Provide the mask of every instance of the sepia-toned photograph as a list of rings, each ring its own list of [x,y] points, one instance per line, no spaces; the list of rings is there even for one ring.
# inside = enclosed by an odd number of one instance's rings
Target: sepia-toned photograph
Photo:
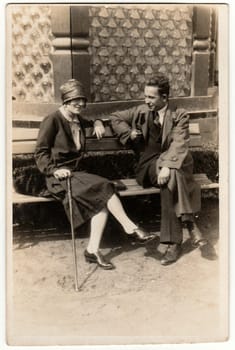
[[[7,211],[6,248],[7,263],[6,318],[6,343],[11,346],[192,344],[196,343],[227,342],[229,338],[228,159],[228,24],[229,4],[174,3],[10,3],[6,5],[6,59],[7,81],[6,108],[7,132],[6,143]]]

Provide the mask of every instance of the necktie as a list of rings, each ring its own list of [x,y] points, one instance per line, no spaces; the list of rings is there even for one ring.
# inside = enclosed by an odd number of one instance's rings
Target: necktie
[[[153,122],[157,127],[161,127],[161,125],[159,121],[159,115],[157,111],[154,111],[152,112],[153,116]]]

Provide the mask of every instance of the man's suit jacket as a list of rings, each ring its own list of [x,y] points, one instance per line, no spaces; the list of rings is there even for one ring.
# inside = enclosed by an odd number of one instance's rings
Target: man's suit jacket
[[[172,169],[182,170],[187,177],[192,175],[193,167],[193,162],[191,154],[189,150],[189,117],[185,110],[181,109],[177,109],[173,111],[169,108],[167,108],[164,120],[162,134],[161,154],[157,160],[156,169],[158,173],[160,168],[165,167]],[[131,143],[130,134],[132,129],[136,129],[137,128],[142,130],[144,140],[147,140],[148,132],[148,120],[151,112],[146,104],[145,104],[122,111],[115,112],[110,116],[112,128],[119,137],[121,143],[124,144]],[[137,174],[140,183],[144,184],[145,171],[142,168],[142,174]],[[168,185],[169,188],[173,188],[174,184],[170,182]]]

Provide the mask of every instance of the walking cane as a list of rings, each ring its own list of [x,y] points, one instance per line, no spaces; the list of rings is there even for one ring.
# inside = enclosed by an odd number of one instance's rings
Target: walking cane
[[[69,203],[70,221],[71,229],[72,240],[72,244],[74,263],[75,281],[75,291],[78,291],[78,277],[77,262],[76,249],[75,238],[73,220],[73,213],[72,202],[71,183],[71,178],[69,175],[67,178],[67,179],[68,199]]]

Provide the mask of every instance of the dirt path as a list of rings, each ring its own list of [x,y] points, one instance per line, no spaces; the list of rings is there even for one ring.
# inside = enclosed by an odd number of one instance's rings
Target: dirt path
[[[73,271],[70,239],[60,239],[51,237],[47,240],[19,240],[13,244],[13,286],[9,300],[9,315],[8,338],[11,344],[23,345],[90,344],[133,344],[179,342],[209,341],[223,338],[224,327],[223,308],[221,308],[221,280],[218,238],[218,205],[207,203],[199,223],[205,235],[209,238],[213,248],[202,251],[192,248],[186,236],[183,248],[183,254],[177,263],[167,267],[161,266],[159,261],[163,250],[158,239],[144,246],[134,244],[126,240],[113,244],[104,240],[102,251],[110,257],[117,268],[111,271],[105,271],[85,262],[83,256],[88,237],[77,239],[80,292],[75,293],[73,286]]]

